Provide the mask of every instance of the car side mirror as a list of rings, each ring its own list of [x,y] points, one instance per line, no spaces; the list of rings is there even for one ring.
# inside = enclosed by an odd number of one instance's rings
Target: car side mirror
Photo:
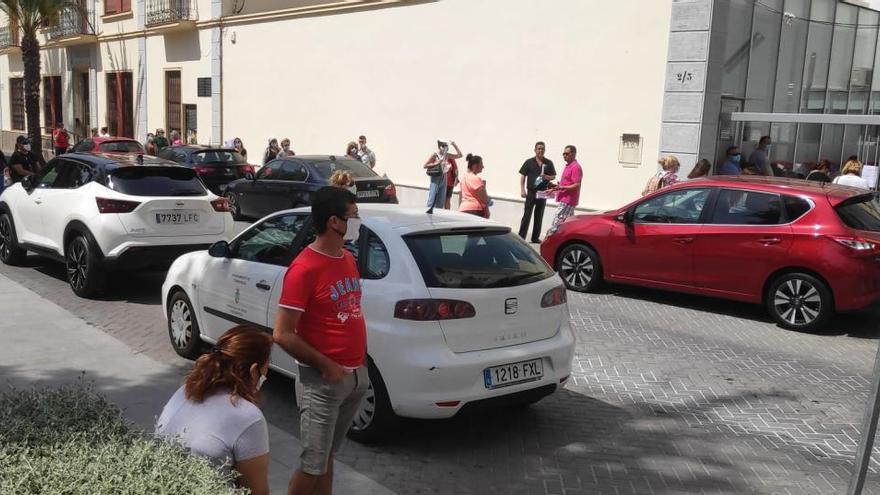
[[[232,254],[230,248],[229,243],[224,240],[213,243],[208,250],[209,255],[213,257],[220,258],[231,258]]]
[[[21,179],[22,186],[23,188],[29,191],[32,190],[35,183],[34,180],[34,176],[26,176]]]
[[[245,179],[249,180],[254,181],[256,180],[256,176],[252,173],[251,172],[247,172],[245,175]]]
[[[633,222],[633,210],[628,210],[624,212],[619,214],[615,218],[615,220],[621,223],[629,225]]]

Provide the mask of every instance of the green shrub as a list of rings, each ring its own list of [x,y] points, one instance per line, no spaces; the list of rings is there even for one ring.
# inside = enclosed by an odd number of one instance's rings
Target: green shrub
[[[191,455],[181,446],[146,433],[124,418],[118,408],[93,391],[92,386],[80,383],[53,389],[11,390],[0,393],[0,494],[211,494],[245,494],[247,490],[232,488],[230,484],[231,475],[224,475],[206,459]]]

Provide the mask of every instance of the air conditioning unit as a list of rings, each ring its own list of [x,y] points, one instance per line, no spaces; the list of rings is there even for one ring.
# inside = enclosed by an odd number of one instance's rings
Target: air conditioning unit
[[[870,87],[872,78],[872,69],[868,68],[853,68],[852,70],[850,82],[850,89],[856,88],[863,89]]]

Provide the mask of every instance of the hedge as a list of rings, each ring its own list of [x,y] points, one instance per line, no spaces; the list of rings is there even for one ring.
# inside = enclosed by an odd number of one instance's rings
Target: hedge
[[[231,474],[224,474],[206,459],[192,455],[183,447],[145,432],[123,417],[119,409],[81,381],[57,388],[23,390],[11,388],[0,394],[0,494],[197,494],[245,494],[249,491],[231,486]]]

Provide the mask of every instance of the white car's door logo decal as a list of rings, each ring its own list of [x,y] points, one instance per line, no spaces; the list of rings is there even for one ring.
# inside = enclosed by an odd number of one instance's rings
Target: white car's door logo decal
[[[505,314],[510,315],[516,314],[518,310],[518,300],[515,298],[510,298],[505,301]]]

